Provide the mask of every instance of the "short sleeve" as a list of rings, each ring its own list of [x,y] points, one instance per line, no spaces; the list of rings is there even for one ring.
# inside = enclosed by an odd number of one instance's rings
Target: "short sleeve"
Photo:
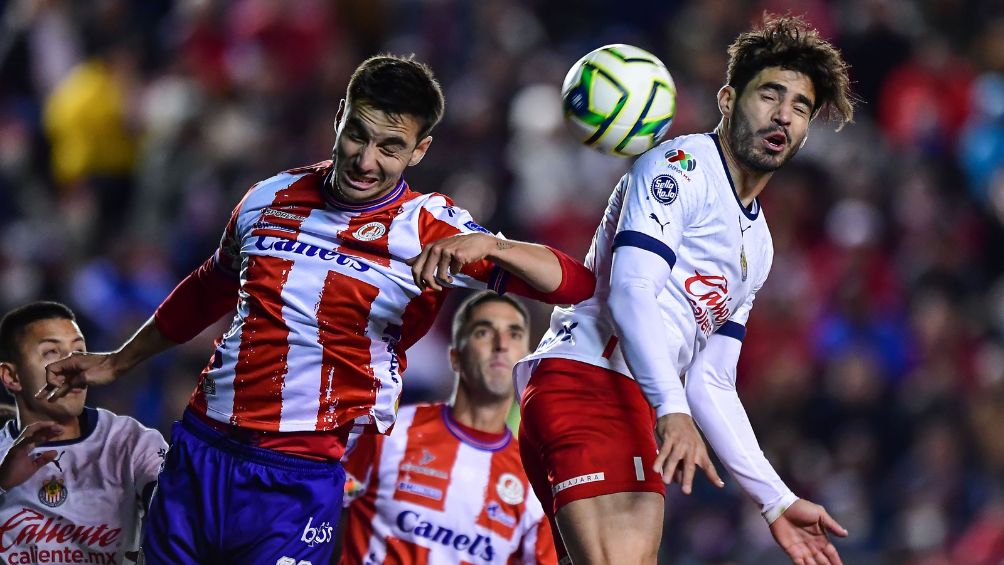
[[[132,454],[135,487],[137,496],[143,496],[148,487],[156,482],[167,453],[168,445],[159,431],[145,427],[134,421],[130,422],[135,426],[136,441]]]
[[[707,187],[703,175],[686,175],[667,166],[661,160],[661,152],[655,151],[639,159],[621,181],[624,198],[620,217],[613,243],[614,250],[622,246],[632,246],[647,250],[661,257],[672,267],[676,261],[676,253],[686,228],[697,221],[706,201]]]
[[[489,230],[479,225],[468,211],[453,204],[452,200],[442,195],[434,194],[423,206],[420,214],[418,234],[422,247],[438,240],[456,235],[478,232],[492,234]],[[479,290],[489,288],[501,293],[504,289],[506,273],[488,259],[466,264],[454,278],[453,286]]]

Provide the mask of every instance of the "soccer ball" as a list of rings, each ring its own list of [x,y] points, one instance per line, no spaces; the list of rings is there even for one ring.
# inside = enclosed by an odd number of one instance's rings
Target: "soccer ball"
[[[568,72],[563,82],[562,97],[565,116],[584,144],[605,152],[623,156],[637,155],[653,147],[670,127],[676,108],[676,89],[673,79],[664,64],[651,53],[631,45],[611,44],[594,50],[577,61]]]

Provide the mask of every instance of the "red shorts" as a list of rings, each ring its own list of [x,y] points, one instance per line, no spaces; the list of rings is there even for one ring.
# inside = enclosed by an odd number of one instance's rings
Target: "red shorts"
[[[577,361],[549,358],[541,361],[534,371],[520,400],[522,416],[519,437],[521,458],[531,484],[548,515],[553,517],[559,508],[575,500],[622,492],[654,492],[665,496],[665,487],[659,474],[652,470],[657,453],[654,433],[655,414],[636,382],[616,372]]]

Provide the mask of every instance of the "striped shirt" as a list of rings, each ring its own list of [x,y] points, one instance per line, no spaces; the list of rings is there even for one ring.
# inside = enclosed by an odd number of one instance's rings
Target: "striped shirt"
[[[517,443],[508,430],[503,434],[486,434],[464,427],[453,419],[449,405],[439,404],[402,407],[395,432],[391,436],[358,435],[343,460],[347,478],[345,503],[348,508],[342,564],[392,563],[406,565],[445,564],[533,563],[550,564],[557,563],[549,523],[522,470]]]

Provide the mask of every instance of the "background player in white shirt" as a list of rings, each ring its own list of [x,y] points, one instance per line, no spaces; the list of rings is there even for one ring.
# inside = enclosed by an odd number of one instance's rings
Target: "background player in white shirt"
[[[689,494],[696,466],[703,468],[713,483],[722,486],[691,419],[691,412],[726,467],[761,508],[777,542],[797,564],[841,563],[825,532],[847,535],[821,506],[797,498],[783,483],[761,452],[736,391],[736,365],[754,295],[765,281],[774,251],[757,197],[775,171],[794,155],[806,140],[810,121],[821,111],[845,123],[852,118],[846,66],[839,53],[801,19],[768,17],[761,28],[743,34],[730,46],[727,84],[717,93],[722,119],[714,133],[675,138],[643,154],[614,190],[585,263],[598,275],[595,296],[573,307],[555,309],[549,330],[534,355],[516,367],[523,415],[520,438],[524,466],[546,510],[555,514],[566,549],[576,565],[599,563],[654,563],[661,538],[664,484],[678,479]],[[659,452],[650,430],[655,426]]]
[[[68,307],[54,302],[35,302],[11,311],[0,322],[0,377],[6,390],[15,397],[17,417],[0,428],[0,529],[0,561],[11,564],[40,563],[132,563],[138,549],[141,518],[151,495],[167,446],[160,432],[144,427],[132,418],[85,406],[86,389],[79,389],[53,403],[34,398],[34,392],[45,383],[45,364],[85,348],[85,341]]]
[[[343,460],[347,474],[345,503],[348,509],[341,563],[348,565],[371,563],[394,563],[404,565],[490,563],[553,564],[557,561],[549,522],[531,489],[521,466],[517,441],[505,425],[514,397],[511,375],[514,364],[529,351],[529,314],[523,305],[510,297],[484,291],[467,298],[454,315],[449,358],[457,380],[453,402],[402,407],[396,429],[390,436],[360,435]]]

